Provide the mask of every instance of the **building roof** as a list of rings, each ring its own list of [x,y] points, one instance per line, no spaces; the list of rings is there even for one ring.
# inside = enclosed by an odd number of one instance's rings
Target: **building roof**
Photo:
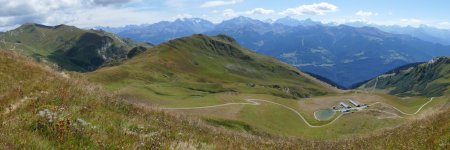
[[[349,107],[350,106],[343,102],[340,102],[340,106],[341,105],[345,107]]]
[[[350,103],[351,103],[355,105],[361,105],[359,103],[350,99],[350,101],[349,99]]]

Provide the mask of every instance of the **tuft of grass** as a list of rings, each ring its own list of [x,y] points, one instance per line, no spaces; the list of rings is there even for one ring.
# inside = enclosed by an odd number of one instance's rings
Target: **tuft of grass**
[[[210,118],[208,118],[204,120],[208,123],[210,123],[217,126],[221,126],[229,129],[246,132],[254,132],[254,129],[249,125],[243,122],[234,120],[216,119]]]
[[[126,103],[123,99],[107,93],[100,87],[78,78],[73,75],[69,78],[49,68],[35,62],[18,54],[0,50],[0,93],[1,97],[0,134],[0,149],[159,149],[182,148],[213,149],[448,149],[450,133],[450,110],[447,106],[440,111],[425,118],[413,121],[404,125],[367,136],[336,140],[309,140],[300,138],[284,137],[269,135],[257,135],[250,133],[242,133],[212,126],[200,120],[151,108],[144,108]],[[217,124],[240,128],[248,128],[242,123],[219,120]],[[10,112],[5,113],[8,105],[18,106]]]

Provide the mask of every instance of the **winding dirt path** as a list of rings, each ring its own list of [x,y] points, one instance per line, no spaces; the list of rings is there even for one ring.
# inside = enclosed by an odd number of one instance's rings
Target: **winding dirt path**
[[[314,128],[318,128],[330,125],[337,121],[338,119],[344,115],[345,114],[341,114],[335,118],[335,119],[330,122],[326,124],[317,126],[315,125],[310,124],[301,113],[294,109],[285,105],[271,101],[266,100],[254,99],[244,99],[249,103],[229,103],[217,105],[199,107],[195,107],[175,108],[161,108],[159,109],[166,110],[185,110],[200,109],[204,109],[220,107],[232,105],[255,105],[253,106],[260,105],[259,101],[260,102],[264,102],[280,106],[285,108],[293,112],[309,127]],[[385,103],[377,102],[374,103],[367,106],[372,106],[378,104],[388,105],[401,113],[405,115],[414,115],[421,111],[423,107],[430,103],[433,99],[435,97],[431,97],[429,101],[422,105],[415,113],[411,114],[406,113],[395,107]],[[377,111],[394,115],[398,117],[403,118],[405,117],[403,117],[394,113],[380,110],[375,110]],[[373,110],[375,109],[371,109],[369,110]]]
[[[412,113],[406,113],[395,107],[391,105],[385,103],[379,102],[374,103],[368,106],[372,106],[377,104],[386,105],[390,107],[391,107],[399,112],[404,115],[409,115],[407,116],[415,115],[421,111],[426,105],[433,101],[434,97],[431,97],[429,101],[425,103],[420,107],[419,108],[416,112]]]
[[[229,103],[216,105],[208,106],[198,107],[194,107],[178,108],[162,108],[160,109],[167,110],[182,110],[199,109],[205,109],[219,107],[227,106],[232,105],[259,105],[261,104],[252,100],[247,99],[245,100],[249,102],[250,103]]]
[[[310,127],[314,128],[323,127],[329,125],[333,123],[337,120],[342,116],[344,115],[342,114],[341,114],[333,120],[330,122],[326,124],[318,126],[314,125],[312,125],[305,119],[303,115],[302,115],[296,110],[292,108],[285,105],[270,101],[265,100],[253,99],[249,99],[252,100],[261,101],[277,105],[281,106],[293,112],[299,116],[304,123],[305,121],[305,125],[306,124]]]
[[[367,110],[379,112],[389,114],[394,116],[397,117],[401,118],[405,118],[405,117],[398,115],[398,114],[386,111],[374,109],[365,109]]]
[[[200,107],[196,107],[178,108],[162,108],[160,109],[167,110],[182,110],[201,109],[205,109],[219,107],[227,106],[232,105],[252,105],[256,106],[261,104],[258,102],[257,101],[269,103],[283,107],[295,113],[302,121],[306,123],[306,125],[313,128],[322,127],[329,125],[333,123],[340,118],[343,114],[341,114],[333,120],[330,122],[326,124],[318,126],[312,125],[305,119],[303,115],[302,115],[296,110],[292,108],[285,105],[270,101],[266,100],[254,99],[244,99],[249,103],[229,103],[217,105],[208,106]]]
[[[21,99],[15,103],[9,105],[8,109],[7,107],[6,109],[3,113],[3,115],[7,115],[16,110],[17,109],[27,101],[31,99],[32,98],[26,97],[25,97]]]

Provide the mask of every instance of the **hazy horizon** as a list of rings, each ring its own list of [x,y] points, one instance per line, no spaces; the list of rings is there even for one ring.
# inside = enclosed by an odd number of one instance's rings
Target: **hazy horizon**
[[[103,26],[120,27],[128,25],[150,24],[162,21],[172,21],[179,18],[201,18],[216,23],[239,16],[244,16],[260,20],[277,19],[286,17],[290,17],[302,20],[310,18],[313,20],[325,23],[335,22],[339,24],[344,24],[350,22],[361,22],[382,25],[417,26],[424,25],[431,26],[443,29],[450,29],[449,17],[444,14],[449,14],[445,1],[439,1],[429,2],[414,0],[416,1],[386,1],[382,2],[378,1],[369,1],[362,3],[355,0],[345,1],[330,0],[324,1],[313,1],[309,0],[301,1],[286,1],[282,3],[266,0],[261,1],[253,0],[195,0],[191,1],[183,0],[152,0],[148,1],[140,0],[64,0],[60,1],[46,0],[30,0],[32,1],[19,0],[11,1],[1,0],[4,5],[0,6],[0,30],[3,31],[14,28],[22,24],[31,22],[48,25],[66,24],[84,28],[90,28],[98,26]]]

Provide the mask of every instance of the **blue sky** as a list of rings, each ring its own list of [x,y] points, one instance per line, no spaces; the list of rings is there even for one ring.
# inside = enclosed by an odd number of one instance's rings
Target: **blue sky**
[[[314,20],[325,22],[335,22],[342,23],[356,21],[360,21],[377,24],[398,25],[406,26],[407,25],[417,26],[423,24],[443,28],[450,28],[450,2],[442,0],[431,0],[427,1],[421,0],[326,0],[322,1],[304,0],[185,0],[13,0],[0,0],[0,30],[6,30],[27,22],[32,22],[41,23],[49,25],[66,24],[82,27],[109,26],[122,26],[130,24],[140,24],[153,23],[164,20],[172,20],[185,17],[194,17],[203,18],[217,23],[224,20],[239,16],[245,16],[261,20],[272,19],[276,19],[288,16],[295,18],[302,19],[310,18]]]

